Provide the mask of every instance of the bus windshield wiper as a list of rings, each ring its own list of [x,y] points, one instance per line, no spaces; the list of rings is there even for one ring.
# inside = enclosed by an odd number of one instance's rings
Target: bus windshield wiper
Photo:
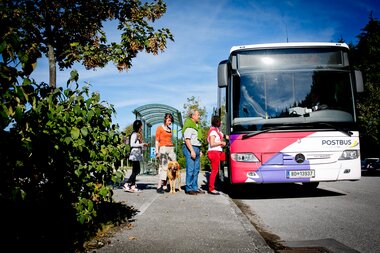
[[[243,135],[242,138],[243,140],[260,134],[268,132],[275,130],[289,129],[290,128],[295,126],[284,125],[280,125],[282,126],[277,126],[266,128],[268,129],[261,130],[254,132]]]
[[[243,140],[260,134],[276,130],[280,130],[292,128],[296,127],[298,126],[292,125],[280,125],[282,126],[277,126],[266,128],[268,129],[261,130],[243,135],[242,138]],[[322,122],[314,122],[313,124],[321,125],[322,126],[326,126],[335,130],[343,133],[350,137],[351,137],[353,133],[351,131],[342,129],[343,128],[339,128],[331,124]],[[300,127],[299,124],[298,127]]]
[[[351,137],[353,133],[351,131],[342,129],[342,128],[337,127],[332,124],[323,122],[314,122],[313,124],[315,123],[316,124],[324,126],[327,126],[335,130],[343,133],[350,137]]]

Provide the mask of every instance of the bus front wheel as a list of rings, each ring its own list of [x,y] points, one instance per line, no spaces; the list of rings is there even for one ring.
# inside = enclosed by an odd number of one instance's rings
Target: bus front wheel
[[[309,190],[314,190],[319,186],[319,182],[304,182],[306,183],[302,183],[303,186],[306,190],[311,191]]]

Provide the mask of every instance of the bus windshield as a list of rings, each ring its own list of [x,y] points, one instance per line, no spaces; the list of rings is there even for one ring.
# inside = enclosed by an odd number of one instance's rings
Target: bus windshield
[[[232,77],[232,126],[235,126],[235,130],[259,130],[264,125],[272,125],[297,124],[319,122],[333,123],[354,122],[354,105],[352,93],[350,72],[348,70],[328,68],[315,69],[287,70],[276,70],[244,68],[238,69]]]

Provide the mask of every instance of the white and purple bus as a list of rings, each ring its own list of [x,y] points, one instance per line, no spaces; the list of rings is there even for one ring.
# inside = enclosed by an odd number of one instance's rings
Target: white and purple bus
[[[362,72],[352,70],[349,60],[349,47],[344,43],[286,43],[262,44],[232,47],[229,58],[218,65],[218,112],[226,126],[226,134],[230,136],[230,142],[227,159],[219,172],[232,184],[247,183],[301,183],[310,188],[316,188],[321,181],[359,180],[361,176],[359,134],[356,124],[355,101],[354,94],[363,90]]]

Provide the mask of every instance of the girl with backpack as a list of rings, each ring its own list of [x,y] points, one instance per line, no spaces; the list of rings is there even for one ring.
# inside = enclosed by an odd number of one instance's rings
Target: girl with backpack
[[[135,120],[133,124],[133,131],[130,137],[130,145],[131,151],[129,157],[129,159],[132,163],[132,171],[131,175],[128,179],[128,180],[124,186],[123,189],[128,192],[138,192],[141,191],[137,188],[136,183],[136,177],[140,172],[140,163],[143,159],[143,148],[148,146],[150,144],[146,143],[143,143],[142,136],[142,121],[140,120]]]

